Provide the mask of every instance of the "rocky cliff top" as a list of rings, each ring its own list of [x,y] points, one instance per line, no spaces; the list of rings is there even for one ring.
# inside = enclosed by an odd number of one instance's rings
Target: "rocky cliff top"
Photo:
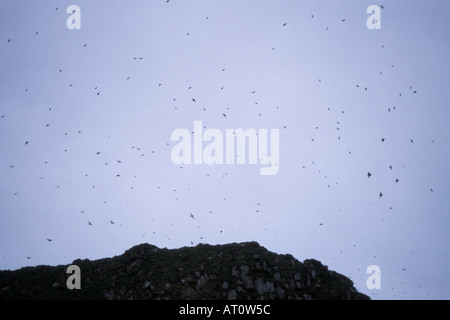
[[[247,242],[222,245],[212,245],[200,244],[195,247],[185,247],[177,249],[162,249],[149,244],[141,244],[133,247],[118,256],[97,260],[76,260],[72,263],[80,268],[81,289],[68,290],[66,283],[69,276],[66,272],[68,265],[28,267],[13,271],[0,271],[0,299],[180,299],[184,300],[205,299],[307,299],[370,299],[365,295],[356,291],[351,280],[342,275],[330,270],[319,261],[310,259],[300,262],[289,254],[281,255],[269,251],[255,242]]]

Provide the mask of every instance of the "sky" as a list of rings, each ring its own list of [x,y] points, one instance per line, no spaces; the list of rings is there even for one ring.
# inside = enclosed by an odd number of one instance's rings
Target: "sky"
[[[450,187],[449,82],[450,27],[448,17],[449,1],[351,1],[197,0],[65,1],[0,1],[0,269],[17,269],[25,266],[69,264],[77,258],[92,260],[119,255],[136,244],[149,243],[162,248],[255,241],[269,250],[303,260],[313,258],[351,279],[357,289],[375,299],[449,299]],[[261,175],[263,164],[173,163],[172,151],[181,141],[171,139],[175,129],[187,130],[195,139],[195,121],[201,121],[203,133],[210,129],[222,133],[225,146],[226,130],[277,130],[279,148],[276,174]],[[367,7],[380,4],[380,29],[369,29]],[[379,266],[381,288],[369,289],[367,268],[372,265]],[[276,149],[269,138],[269,150]],[[200,147],[206,147],[211,143],[205,140]]]

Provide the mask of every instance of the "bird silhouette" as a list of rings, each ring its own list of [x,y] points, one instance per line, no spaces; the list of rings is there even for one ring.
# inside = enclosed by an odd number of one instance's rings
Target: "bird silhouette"
[[[372,175],[369,171],[367,174],[367,175],[369,179]]]

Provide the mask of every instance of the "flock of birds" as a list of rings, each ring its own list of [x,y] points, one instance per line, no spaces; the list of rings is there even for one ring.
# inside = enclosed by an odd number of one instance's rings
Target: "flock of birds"
[[[230,112],[230,107],[225,108],[227,109],[220,110],[218,114],[225,119],[226,119]],[[130,148],[136,151],[138,156],[142,157],[146,154],[141,148],[134,145]],[[336,130],[340,134],[336,137],[340,141],[342,132],[341,128],[341,124],[338,120],[336,123]],[[369,91],[368,86],[357,83],[353,85],[358,89],[364,89],[365,93]],[[128,59],[138,62],[139,61],[144,61],[145,56],[133,56]],[[361,173],[366,175],[369,180],[373,178],[377,173],[370,171],[365,172],[367,173]],[[14,39],[15,38],[11,37],[6,40],[6,45],[10,46],[14,46]],[[195,215],[191,212],[187,212],[185,216],[189,219],[195,220]],[[33,142],[31,139],[23,142],[24,147],[29,147]],[[101,92],[98,85],[94,87],[96,97],[102,93]],[[410,85],[409,90],[411,94],[417,94],[419,91],[411,86]],[[255,207],[254,206],[256,212],[259,213],[261,209],[261,203],[257,203]],[[87,219],[85,224],[89,227],[95,226],[91,220]],[[387,107],[387,112],[392,112],[396,111],[396,107]],[[378,198],[381,198],[385,195],[383,190],[380,190],[378,194]],[[394,176],[392,179],[396,184],[400,183],[400,179]],[[197,97],[192,97],[191,102],[198,105]],[[86,216],[85,209],[80,208],[78,212],[81,212],[82,216]],[[380,143],[384,143],[387,142],[387,138],[383,137],[380,137]],[[288,23],[285,22],[280,25],[281,28],[288,28]],[[52,237],[48,237],[44,239],[50,243],[54,241]],[[257,113],[258,118],[263,116],[263,112],[259,110]],[[96,152],[96,155],[100,157],[102,156],[102,150]],[[82,42],[81,47],[83,48],[87,48],[88,44]],[[255,96],[256,90],[252,90],[248,93]],[[220,68],[220,72],[226,72],[228,68]],[[117,178],[121,178],[121,174],[116,172],[115,177]],[[24,88],[25,93],[29,95],[29,88]],[[113,225],[117,224],[113,221],[109,220],[108,224]],[[287,125],[283,124],[282,127],[284,130],[288,130]],[[1,115],[1,119],[7,118],[8,114]],[[16,167],[13,163],[9,166],[11,170]],[[107,166],[112,162],[109,160],[103,164]],[[394,171],[392,164],[388,167],[390,171]],[[131,78],[131,76],[127,76],[124,81],[129,81]],[[346,18],[341,18],[343,19],[339,19],[342,23],[346,22]],[[280,106],[274,106],[274,110],[280,110]],[[122,164],[122,160],[116,160],[116,164]],[[26,255],[26,259],[29,260],[32,258],[30,255]],[[207,107],[201,106],[203,111],[207,111]],[[311,136],[311,142],[316,142],[315,138]],[[157,83],[158,88],[159,87],[163,86],[163,83]],[[77,133],[82,135],[83,131],[82,130],[78,130]],[[62,73],[64,69],[60,68],[57,72]],[[179,106],[174,106],[175,111],[179,110]],[[172,98],[172,102],[178,102],[176,98]],[[49,127],[51,123],[45,123],[45,127]],[[411,138],[409,142],[414,144],[414,139]],[[276,47],[272,45],[271,49],[272,51],[276,49]],[[225,173],[221,176],[224,178],[229,174]],[[192,86],[187,86],[188,91],[192,89]],[[151,151],[151,154],[155,154],[156,150],[155,149]],[[39,36],[39,32],[37,30],[34,35]],[[53,108],[49,107],[47,111],[51,112]],[[341,115],[345,113],[344,110],[340,110]],[[349,149],[348,154],[352,156],[352,152]],[[333,110],[329,107],[326,109],[331,112]],[[64,135],[67,136],[70,132],[64,132]],[[311,14],[311,19],[315,18],[314,14]],[[220,90],[224,90],[224,86],[220,86]],[[169,141],[164,143],[168,146],[170,145]],[[327,184],[327,188],[331,188],[331,184]],[[319,225],[324,226],[324,222],[320,222]],[[318,79],[319,83],[322,83],[322,79]],[[255,105],[258,105],[258,101],[254,101]],[[74,85],[70,82],[69,87],[71,87]],[[167,234],[165,237],[170,240],[170,238]],[[191,35],[189,31],[186,35],[187,36]],[[383,49],[385,45],[379,45]],[[399,97],[402,97],[402,93],[399,93]],[[68,149],[64,149],[64,152],[68,152]],[[434,192],[432,188],[430,188],[430,192]],[[383,9],[385,8],[382,5],[379,6]],[[202,241],[203,235],[199,237]],[[209,211],[209,213],[212,214],[213,210]],[[194,241],[190,241],[191,244],[194,244]],[[394,68],[393,63],[390,68]],[[15,195],[19,194],[16,191],[14,194]],[[329,30],[328,26],[324,29]],[[91,188],[95,189],[94,184]],[[301,167],[306,168],[306,166],[304,165]],[[401,270],[406,271],[406,269],[404,268]],[[209,16],[205,18],[209,20]],[[315,129],[319,129],[317,125]],[[85,177],[89,176],[85,173]],[[158,190],[162,187],[158,186]],[[223,198],[224,202],[227,198]],[[220,233],[224,232],[220,229]],[[167,0],[166,3],[171,2]],[[7,48],[3,48],[4,51]],[[134,178],[138,178],[135,175]],[[176,192],[175,188],[173,191]],[[380,71],[380,76],[382,73]],[[182,166],[179,168],[183,168]],[[56,186],[59,188],[60,186]]]

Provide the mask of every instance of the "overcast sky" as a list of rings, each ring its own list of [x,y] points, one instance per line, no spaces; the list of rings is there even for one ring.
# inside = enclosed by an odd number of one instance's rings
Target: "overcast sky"
[[[118,255],[130,247],[145,242],[166,248],[247,241],[256,241],[271,251],[291,254],[299,260],[316,258],[333,270],[352,278],[357,289],[375,299],[450,299],[450,286],[448,281],[450,208],[449,61],[449,1],[382,1],[381,29],[368,30],[366,22],[370,15],[366,11],[373,1],[178,0],[88,1],[0,1],[0,269],[16,269],[24,266],[69,264],[77,258],[96,259]],[[261,164],[174,164],[170,154],[178,142],[170,139],[175,129],[194,131],[194,121],[201,121],[205,131],[213,127],[225,135],[227,129],[279,130],[279,171],[273,175],[260,175]],[[377,264],[381,270],[381,289],[368,290],[366,268]],[[67,8],[74,3],[80,10],[80,29],[67,28]]]

